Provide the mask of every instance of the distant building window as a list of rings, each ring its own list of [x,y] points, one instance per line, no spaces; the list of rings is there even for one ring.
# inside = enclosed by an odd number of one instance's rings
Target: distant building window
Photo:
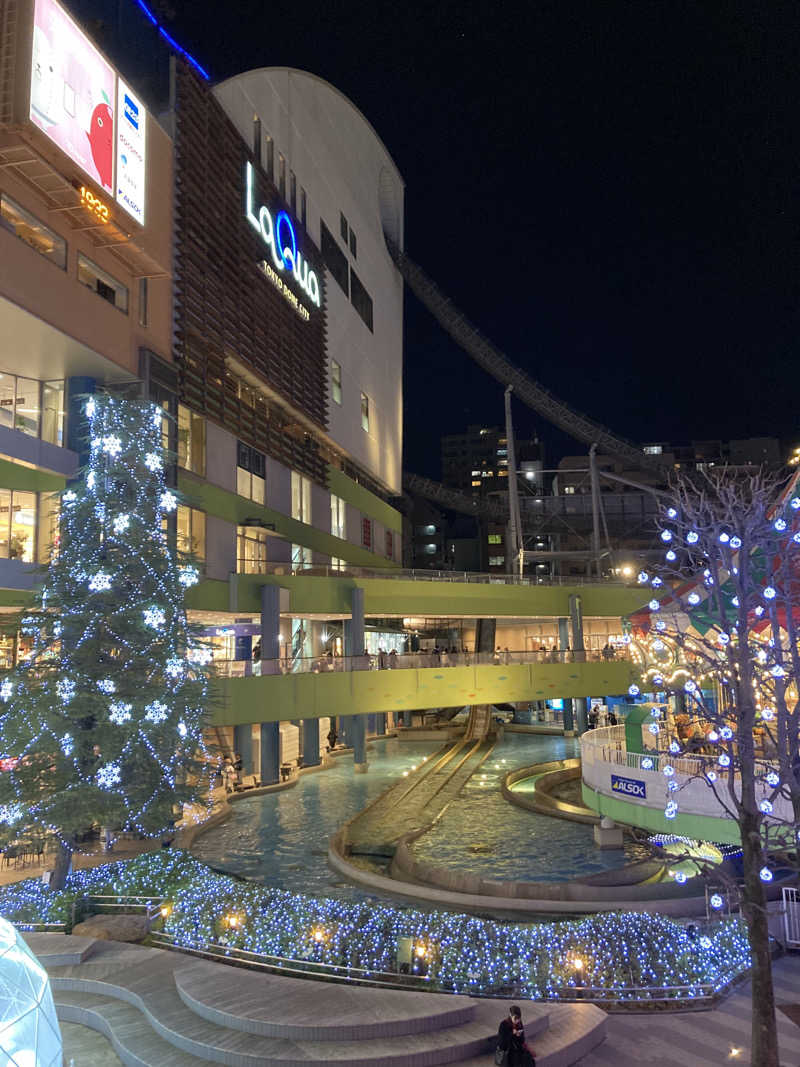
[[[344,500],[332,493],[330,497],[331,521],[331,534],[336,537],[341,539],[345,539],[346,533],[346,505]]]
[[[349,274],[347,258],[330,232],[322,219],[320,221],[321,251],[326,266],[334,279],[348,298],[349,296]]]
[[[566,485],[564,488],[564,495],[575,495],[575,487],[572,485]]]
[[[470,484],[474,487],[478,487],[481,485],[481,481],[478,479],[479,480],[473,480]]]
[[[361,399],[360,405],[361,415],[361,423],[362,429],[369,434],[370,428],[370,419],[369,398],[363,391],[360,395]]]
[[[311,523],[311,483],[310,479],[292,470],[291,475],[291,513],[293,519],[305,523]]]
[[[343,213],[340,212],[340,232],[342,241],[347,245],[348,244],[349,228],[347,220]]]
[[[357,240],[355,232],[354,232],[351,227],[349,235],[349,247],[353,258],[357,258]]]
[[[140,326],[148,327],[148,277],[143,277],[139,279],[138,294],[138,322]]]
[[[498,556],[489,556],[489,567],[497,567],[504,566],[505,562],[505,557],[502,555]]]
[[[387,530],[385,533],[385,546],[387,559],[393,559],[394,555],[394,542],[393,533]]]
[[[191,410],[183,404],[178,404],[178,466],[201,476],[205,475],[205,418]]]
[[[369,330],[373,332],[373,302],[354,270],[350,267],[350,287],[351,303]]]
[[[266,171],[270,180],[274,182],[274,142],[271,136],[268,133],[265,137],[266,157]]]
[[[337,361],[332,359],[331,362],[331,395],[334,402],[340,405],[342,404],[342,371],[341,366]]]
[[[312,564],[312,553],[311,549],[305,546],[297,545],[292,545],[292,563],[294,567],[301,568],[310,567]]]
[[[286,160],[282,153],[278,153],[278,188],[280,196],[286,201]]]
[[[239,441],[237,449],[237,493],[260,504],[265,504],[265,455]]]
[[[296,218],[297,215],[297,182],[295,173],[290,170],[290,200],[289,200],[292,213]]]
[[[436,553],[437,547],[435,543],[427,543],[424,547],[424,553],[429,555],[433,555]]]
[[[502,535],[497,533],[490,533],[487,540],[489,544],[502,544],[503,540]]]
[[[256,162],[260,165],[262,161],[262,124],[260,118],[255,115],[253,123],[253,152]]]
[[[78,278],[79,282],[92,290],[123,313],[128,314],[129,294],[128,288],[81,253],[78,253]]]
[[[237,573],[254,574],[262,574],[266,572],[267,552],[267,532],[259,528],[240,526],[237,529]]]
[[[65,240],[15,201],[3,193],[0,199],[0,224],[27,244],[41,255],[62,269],[66,268],[67,245]]]
[[[362,518],[362,545],[367,548],[372,548],[372,521],[368,518]]]
[[[205,560],[206,550],[206,514],[202,511],[179,505],[177,512],[177,547],[180,552],[193,555],[201,560]]]
[[[646,445],[643,449],[644,453],[650,455],[661,455],[663,452],[663,447],[660,445]]]

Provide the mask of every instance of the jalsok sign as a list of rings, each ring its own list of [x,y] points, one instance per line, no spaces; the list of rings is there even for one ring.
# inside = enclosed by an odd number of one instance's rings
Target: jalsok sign
[[[270,250],[272,262],[276,271],[290,273],[315,306],[320,307],[321,300],[319,283],[316,273],[309,266],[298,249],[294,229],[290,217],[286,211],[281,211],[274,220],[272,214],[265,205],[261,205],[257,214],[254,210],[253,199],[254,172],[251,164],[246,162],[246,199],[245,212],[247,220],[260,235]]]

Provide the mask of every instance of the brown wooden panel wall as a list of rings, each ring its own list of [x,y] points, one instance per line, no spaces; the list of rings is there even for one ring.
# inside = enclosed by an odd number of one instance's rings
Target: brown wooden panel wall
[[[245,217],[245,162],[253,162],[256,178],[253,202],[268,205],[274,216],[283,208],[293,217],[299,248],[324,287],[324,267],[320,252],[255,160],[208,86],[183,62],[178,60],[176,76],[175,143],[176,167],[175,356],[179,365],[181,399],[256,448],[326,485],[326,465],[316,442],[293,421],[287,407],[241,391],[226,370],[225,358],[230,355],[252,369],[272,390],[324,430],[327,426],[326,295],[322,292],[322,308],[312,310],[310,320],[304,322],[272,284],[258,272],[257,265],[269,252]]]

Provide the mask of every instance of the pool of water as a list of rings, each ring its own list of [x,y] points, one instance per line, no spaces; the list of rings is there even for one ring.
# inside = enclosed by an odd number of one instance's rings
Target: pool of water
[[[440,866],[498,881],[512,880],[553,882],[594,874],[646,857],[647,848],[628,841],[622,850],[600,850],[594,847],[592,826],[541,815],[516,807],[505,800],[499,788],[502,777],[516,767],[579,756],[578,739],[555,736],[508,733],[492,754],[432,830],[414,843],[413,852],[418,859]]]
[[[359,899],[375,895],[345,881],[327,865],[328,838],[343,824],[438,746],[431,743],[409,743],[389,739],[369,744],[369,773],[356,776],[351,756],[338,757],[330,769],[301,777],[294,788],[235,802],[228,820],[200,837],[192,850],[199,860],[263,884],[320,895]],[[635,846],[603,852],[594,847],[591,827],[538,815],[505,802],[499,788],[501,777],[513,768],[578,755],[578,741],[557,736],[508,734],[433,830],[414,847],[418,858],[489,878],[546,881],[568,879],[622,865],[639,855]]]
[[[354,774],[352,755],[338,756],[330,769],[300,777],[295,787],[270,794],[242,799],[231,806],[231,815],[225,822],[200,837],[191,851],[197,858],[214,866],[263,884],[300,892],[353,899],[372,895],[346,882],[327,865],[328,840],[341,825],[367,805],[422,758],[438,748],[434,743],[401,742],[389,739],[372,743],[368,747],[369,772],[365,774]]]

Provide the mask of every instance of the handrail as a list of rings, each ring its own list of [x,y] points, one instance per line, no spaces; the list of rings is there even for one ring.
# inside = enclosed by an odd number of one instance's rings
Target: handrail
[[[449,652],[425,652],[392,654],[382,653],[347,657],[335,656],[295,657],[291,659],[259,660],[214,660],[217,675],[224,677],[239,677],[255,675],[301,673],[323,673],[386,669],[442,669],[452,667],[494,666],[501,667],[536,664],[565,664],[619,660],[631,662],[627,650],[621,651],[610,658],[597,648],[583,651],[540,650],[532,651],[498,651],[493,653]]]
[[[239,574],[272,575],[290,577],[302,576],[319,577],[365,578],[480,584],[518,585],[531,587],[540,586],[559,586],[602,585],[635,586],[637,581],[620,581],[619,577],[575,576],[553,576],[519,575],[504,573],[492,573],[393,567],[389,564],[385,567],[333,566],[325,564],[257,561],[240,559],[237,563]]]

